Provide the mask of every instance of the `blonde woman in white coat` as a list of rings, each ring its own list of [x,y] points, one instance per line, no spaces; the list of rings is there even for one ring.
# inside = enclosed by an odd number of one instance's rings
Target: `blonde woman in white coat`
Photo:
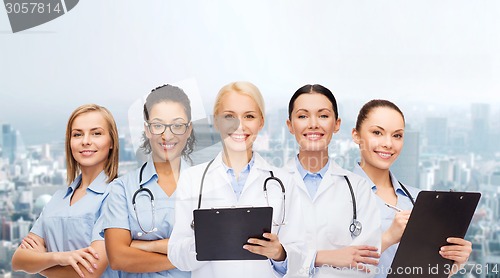
[[[324,87],[316,84],[303,86],[296,91],[289,103],[289,117],[287,123],[290,133],[294,135],[300,147],[298,155],[287,164],[286,169],[293,175],[298,187],[305,220],[307,248],[307,257],[304,262],[303,269],[308,269],[311,277],[369,277],[375,275],[381,244],[380,217],[376,201],[370,190],[366,180],[342,168],[331,159],[328,154],[328,146],[334,133],[339,130],[341,121],[338,117],[337,103],[331,91]]]
[[[192,271],[192,278],[229,277],[279,277],[284,275],[293,276],[298,272],[301,265],[303,247],[301,243],[303,238],[300,207],[295,194],[291,176],[271,166],[257,153],[253,151],[253,144],[259,132],[264,125],[264,104],[262,96],[256,86],[248,82],[234,82],[225,86],[220,90],[215,102],[214,109],[215,126],[220,133],[222,139],[223,151],[218,154],[211,164],[205,163],[191,168],[182,173],[178,186],[178,200],[176,204],[176,223],[168,247],[169,258],[175,266],[184,271]],[[257,207],[268,206],[263,190],[264,181],[270,176],[270,170],[277,177],[281,179],[285,187],[286,203],[282,202],[283,195],[278,185],[268,186],[269,203],[273,206],[273,220],[279,224],[283,221],[285,225],[273,226],[271,233],[264,233],[263,237],[269,240],[249,239],[248,243],[257,245],[245,245],[241,247],[251,252],[265,256],[269,260],[201,261],[197,261],[196,256],[194,231],[191,227],[193,212],[197,207],[202,177],[204,170],[207,170],[204,182],[201,208],[250,206]],[[284,205],[286,213],[284,221],[282,219]]]

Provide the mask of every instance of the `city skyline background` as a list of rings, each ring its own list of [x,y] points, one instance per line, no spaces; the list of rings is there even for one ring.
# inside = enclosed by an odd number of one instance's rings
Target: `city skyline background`
[[[158,85],[193,78],[196,82],[206,111],[210,112],[216,92],[224,85],[234,80],[249,80],[262,90],[269,111],[286,107],[286,102],[296,89],[307,83],[320,83],[333,90],[342,108],[340,117],[352,120],[361,104],[373,98],[386,98],[398,104],[411,122],[413,115],[439,116],[450,110],[469,109],[471,103],[490,103],[492,117],[499,118],[500,96],[500,3],[491,0],[474,3],[465,0],[451,1],[356,1],[254,1],[247,3],[237,1],[185,2],[158,0],[145,2],[123,1],[119,4],[91,0],[82,2],[67,14],[48,23],[23,32],[11,34],[6,13],[0,12],[0,122],[13,124],[23,135],[26,145],[62,139],[67,118],[73,109],[84,103],[95,103],[108,107],[116,117],[119,126],[127,126],[127,111],[134,101]]]
[[[10,270],[10,259],[19,241],[27,232],[52,193],[65,185],[64,136],[67,119],[75,108],[85,103],[96,103],[110,109],[116,119],[120,135],[120,173],[137,168],[134,143],[141,116],[136,104],[152,89],[165,83],[192,82],[184,88],[202,116],[210,114],[216,94],[223,85],[236,80],[247,80],[257,85],[264,96],[267,110],[266,126],[259,137],[259,149],[266,159],[278,167],[298,150],[285,125],[287,103],[293,92],[304,84],[319,83],[331,89],[337,98],[342,123],[340,132],[334,136],[330,150],[333,158],[348,170],[352,168],[359,154],[349,135],[362,103],[375,98],[390,99],[402,109],[406,120],[405,147],[393,170],[403,183],[424,189],[481,191],[483,196],[466,238],[472,241],[474,250],[471,261],[488,268],[487,263],[500,269],[500,144],[500,50],[500,2],[493,0],[474,2],[463,0],[376,1],[282,0],[272,1],[260,0],[248,2],[227,0],[185,2],[168,0],[134,1],[126,0],[118,2],[86,0],[61,17],[32,29],[12,34],[6,12],[0,9],[0,142],[2,149],[0,161],[0,278]],[[205,122],[200,122],[197,130],[207,141],[195,162],[208,161],[220,148]],[[474,277],[486,277],[482,272]],[[19,272],[11,277],[23,277]]]

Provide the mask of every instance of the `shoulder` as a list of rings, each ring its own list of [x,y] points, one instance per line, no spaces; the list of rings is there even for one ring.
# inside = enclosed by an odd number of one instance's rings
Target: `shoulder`
[[[106,191],[110,192],[110,194],[119,193],[124,194],[128,191],[133,189],[135,185],[139,186],[139,174],[140,168],[131,171],[127,173],[116,178],[107,185],[107,187]]]
[[[369,189],[368,182],[364,177],[363,177],[351,171],[345,169],[341,167],[336,163],[332,160],[330,160],[330,166],[327,172],[333,175],[338,176],[342,176],[348,179],[352,186],[356,186],[356,187],[361,185],[364,187],[368,187]]]
[[[56,191],[52,196],[49,201],[49,202],[46,203],[46,206],[50,206],[52,204],[59,203],[67,193],[69,188],[70,187],[66,186],[65,187]]]
[[[418,195],[418,194],[423,190],[412,186],[410,186],[403,184],[404,188],[406,188],[411,195],[413,199],[416,199]]]
[[[398,179],[397,178],[391,170],[391,177],[393,184],[393,186],[395,186],[394,183],[396,183],[397,181],[398,185],[396,185],[402,188],[400,189],[406,189],[412,196],[415,199],[420,192],[421,191],[422,191],[421,189],[408,185],[404,183]]]
[[[212,161],[208,161],[206,162],[192,166],[188,168],[183,169],[181,173],[182,176],[189,176],[194,175],[197,173],[203,173],[208,166],[208,164]],[[210,166],[210,168],[214,167],[212,162]]]
[[[272,165],[268,162],[261,156],[257,153],[255,153],[255,162],[254,166],[266,175],[270,175],[271,171],[275,177],[286,177],[290,176],[290,174],[286,169],[277,167]]]

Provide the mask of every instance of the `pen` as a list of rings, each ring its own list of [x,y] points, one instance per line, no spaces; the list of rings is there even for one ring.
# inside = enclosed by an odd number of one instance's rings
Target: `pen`
[[[385,204],[386,206],[390,208],[396,210],[394,211],[400,212],[403,210],[399,208],[390,204],[386,203]]]

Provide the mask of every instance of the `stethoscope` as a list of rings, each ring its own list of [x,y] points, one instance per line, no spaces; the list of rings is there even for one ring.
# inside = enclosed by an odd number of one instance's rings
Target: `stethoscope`
[[[353,211],[353,218],[351,223],[349,226],[349,230],[351,234],[351,237],[355,238],[356,237],[360,235],[362,231],[362,226],[361,222],[357,219],[357,212],[356,201],[353,189],[351,184],[350,181],[347,176],[344,176],[349,188],[351,196]]]
[[[352,202],[353,204],[353,218],[351,223],[349,226],[349,230],[353,238],[356,237],[360,235],[362,230],[362,226],[361,222],[357,220],[356,206],[356,202],[354,192],[351,184],[347,176],[344,176],[345,180],[346,180],[350,190]],[[405,186],[400,182],[398,181],[400,185],[403,190],[407,195],[413,205],[415,204],[414,200],[412,196]]]
[[[268,194],[267,185],[269,181],[276,181],[279,185],[281,190],[282,196],[281,209],[282,207],[281,216],[281,221],[277,223],[274,219],[272,220],[273,226],[278,226],[278,234],[281,226],[285,225],[285,187],[282,182],[279,178],[274,176],[273,171],[269,171],[270,173],[270,177],[266,178],[263,185],[263,189],[264,195],[266,199],[267,205],[270,206],[269,201]],[[197,210],[201,208],[202,196],[203,192],[204,180],[207,172],[210,166],[215,159],[212,159],[207,165],[203,173],[202,178],[200,183],[200,187]],[[191,224],[191,227],[194,231],[195,222],[194,224],[194,218]]]
[[[415,203],[414,199],[410,193],[404,185],[399,181],[398,182],[400,185],[402,189],[408,197],[410,200],[413,206],[415,205]]]
[[[158,230],[155,225],[155,211],[154,196],[152,192],[152,191],[147,188],[143,187],[142,183],[141,185],[143,172],[147,162],[142,165],[142,166],[140,170],[139,179],[139,184],[140,188],[133,194],[132,201],[134,211],[136,216],[137,222],[139,226],[142,231],[137,233],[137,236],[140,237],[144,234],[147,234],[152,233],[158,231]],[[136,207],[136,199],[137,195],[142,192],[145,192],[149,196],[151,204],[152,218],[152,222],[151,227],[153,227],[149,230],[147,230],[142,226]]]

